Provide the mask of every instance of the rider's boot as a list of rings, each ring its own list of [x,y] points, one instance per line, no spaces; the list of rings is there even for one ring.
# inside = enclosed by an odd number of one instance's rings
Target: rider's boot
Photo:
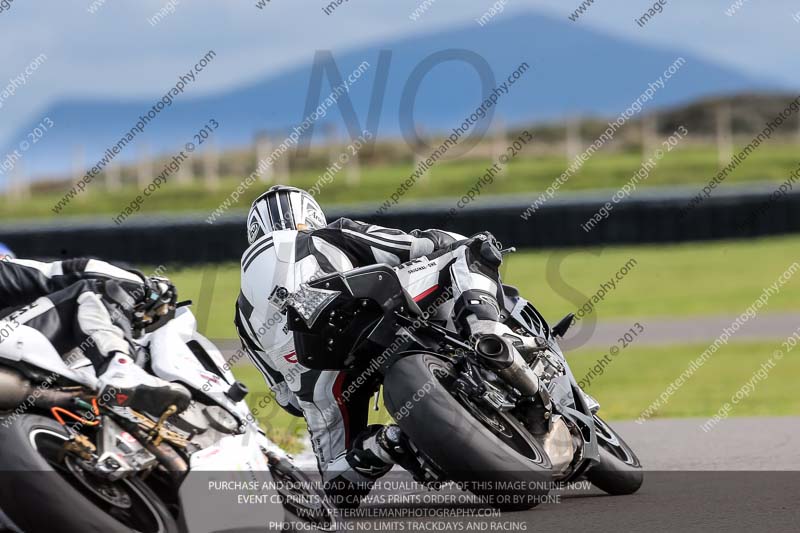
[[[358,472],[368,477],[377,478],[387,473],[395,465],[399,465],[413,475],[418,481],[422,481],[424,473],[413,451],[407,438],[396,424],[389,425],[371,425],[357,437],[353,448],[348,456],[348,463]]]
[[[175,405],[178,413],[185,410],[191,402],[191,394],[183,385],[168,382],[148,373],[143,369],[135,364],[129,356],[118,353],[112,356],[105,371],[98,379],[99,401],[105,405],[112,407],[116,406],[129,407],[158,417],[171,405]]]

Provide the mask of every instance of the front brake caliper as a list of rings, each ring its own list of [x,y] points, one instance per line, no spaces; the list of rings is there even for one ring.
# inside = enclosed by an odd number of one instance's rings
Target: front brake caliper
[[[67,452],[72,453],[85,460],[89,461],[93,460],[96,450],[96,446],[91,442],[89,438],[81,434],[74,434],[71,439],[64,442],[63,449]]]

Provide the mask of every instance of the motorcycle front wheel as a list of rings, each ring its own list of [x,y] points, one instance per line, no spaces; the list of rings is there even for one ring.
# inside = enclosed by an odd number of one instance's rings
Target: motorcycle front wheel
[[[64,451],[64,445],[70,438],[66,430],[54,420],[39,415],[27,414],[14,418],[10,417],[0,418],[0,471],[4,477],[0,485],[0,506],[17,526],[24,531],[46,531],[91,532],[130,531],[144,533],[177,533],[179,527],[164,505],[145,483],[136,477],[112,482],[97,477],[80,467],[78,458]]]
[[[597,434],[600,454],[600,463],[592,467],[587,474],[587,479],[593,484],[607,493],[613,495],[627,495],[636,492],[642,485],[644,476],[641,463],[636,455],[627,443],[604,421],[599,416],[594,415],[595,426]]]
[[[345,530],[338,517],[336,508],[329,502],[328,498],[315,480],[287,460],[282,460],[270,466],[270,470],[287,514],[285,521],[286,525],[284,531],[294,532],[309,531],[332,533]]]

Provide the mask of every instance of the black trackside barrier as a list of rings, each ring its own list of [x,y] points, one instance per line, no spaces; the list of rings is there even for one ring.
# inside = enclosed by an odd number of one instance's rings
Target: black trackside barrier
[[[544,248],[680,242],[747,238],[800,232],[800,192],[790,192],[770,201],[774,188],[740,188],[730,191],[720,188],[693,208],[686,209],[697,190],[642,190],[614,205],[607,218],[601,220],[588,232],[582,228],[611,198],[614,191],[589,194],[556,195],[525,220],[521,216],[535,198],[484,197],[460,210],[457,199],[432,203],[408,202],[377,215],[374,206],[329,209],[328,214],[330,221],[341,216],[405,230],[417,228],[440,228],[468,235],[490,230],[505,246],[524,248]],[[81,256],[94,256],[109,260],[145,264],[193,264],[239,260],[247,245],[244,212],[223,217],[210,225],[205,220],[206,214],[186,216],[149,215],[128,220],[120,227],[107,220],[73,220],[62,218],[29,224],[0,222],[0,238],[22,257],[54,259]]]

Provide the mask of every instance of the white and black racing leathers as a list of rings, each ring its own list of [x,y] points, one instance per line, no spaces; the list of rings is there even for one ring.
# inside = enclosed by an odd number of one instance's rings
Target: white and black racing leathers
[[[416,230],[409,233],[341,218],[323,229],[302,231],[280,230],[259,238],[244,253],[241,262],[241,291],[236,306],[236,325],[244,347],[256,366],[261,370],[280,404],[289,411],[305,417],[320,470],[327,481],[341,477],[353,481],[363,481],[365,472],[353,468],[348,452],[367,426],[368,401],[374,388],[355,384],[356,375],[349,372],[312,370],[298,363],[292,332],[288,330],[284,314],[268,299],[274,288],[283,287],[293,292],[303,283],[333,272],[344,272],[355,268],[381,263],[394,267],[403,286],[423,311],[432,312],[431,306],[441,304],[452,310],[454,323],[462,325],[467,314],[488,320],[497,320],[499,293],[502,289],[497,268],[501,262],[499,250],[486,257],[477,257],[486,238],[483,234],[470,239],[440,230]]]
[[[134,301],[129,294],[139,291],[143,295],[144,276],[95,259],[73,259],[48,263],[22,259],[0,260],[0,318],[12,319],[15,325],[25,325],[40,331],[73,367],[78,367],[88,359],[98,369],[103,369],[110,355],[117,352],[130,356],[129,342],[125,339],[130,325],[124,307]],[[110,285],[123,290],[109,291]]]
[[[91,259],[75,259],[50,263],[16,259],[0,263],[0,318],[14,327],[29,327],[41,333],[63,357],[66,364],[75,370],[93,365],[97,379],[98,395],[103,403],[129,407],[159,416],[168,406],[173,405],[180,411],[187,407],[191,399],[189,391],[180,384],[168,382],[148,373],[134,362],[142,350],[134,340],[134,328],[140,333],[144,323],[134,323],[142,305],[159,300],[159,294],[149,285],[151,280],[136,272],[125,270],[104,262]]]

